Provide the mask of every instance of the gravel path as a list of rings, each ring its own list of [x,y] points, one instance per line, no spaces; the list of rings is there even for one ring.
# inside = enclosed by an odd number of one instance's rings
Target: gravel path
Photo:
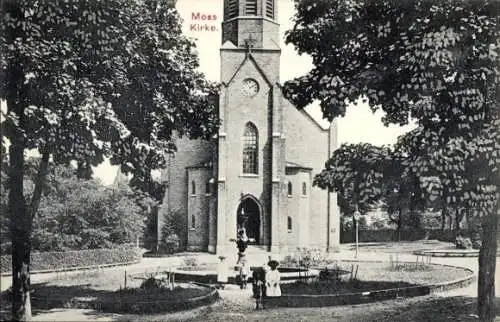
[[[60,309],[42,312],[34,312],[33,321],[135,321],[139,320],[150,321],[201,321],[205,322],[218,321],[345,321],[385,321],[389,322],[428,321],[479,321],[474,315],[475,311],[475,298],[477,294],[477,281],[467,287],[429,296],[407,299],[400,299],[375,303],[358,305],[318,308],[283,308],[259,310],[255,310],[255,303],[251,295],[251,286],[244,290],[232,286],[220,291],[221,300],[210,306],[179,313],[146,316],[107,314],[90,310]],[[153,270],[158,267],[169,267],[182,259],[150,258],[144,258],[141,263],[130,266],[126,270],[135,271]],[[477,275],[477,258],[442,258],[432,257],[432,263],[466,267],[472,269]],[[358,259],[367,260],[388,261],[391,251],[378,252],[371,249],[362,249],[358,254]],[[340,259],[354,259],[354,253],[348,245],[343,248],[342,253],[332,254],[332,258]],[[39,282],[53,278],[55,274],[33,275],[33,282]],[[399,261],[416,261],[416,256],[409,254],[399,253]],[[215,262],[217,258],[213,255],[201,254],[199,261]],[[500,295],[500,273],[496,275],[496,292]],[[260,264],[268,255],[263,253],[262,256],[255,256],[254,260]],[[6,288],[3,281],[11,279],[2,277],[2,291]],[[500,268],[500,261],[497,257],[497,264]]]

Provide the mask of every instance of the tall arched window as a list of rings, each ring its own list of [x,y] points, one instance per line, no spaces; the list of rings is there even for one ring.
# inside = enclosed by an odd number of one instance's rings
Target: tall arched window
[[[205,194],[211,194],[211,190],[210,186],[211,186],[209,179],[205,184]]]
[[[243,137],[243,174],[258,174],[258,133],[257,129],[254,124],[250,122],[246,124]]]
[[[288,196],[292,196],[293,192],[293,187],[291,182],[289,181],[287,186]]]
[[[196,181],[192,180],[191,185],[191,194],[194,195],[196,194],[196,187],[195,182]]]
[[[307,186],[306,182],[303,182],[302,185],[302,195],[305,195],[303,196],[307,195]]]
[[[196,228],[196,217],[193,213],[191,216],[191,227],[192,229]]]
[[[289,215],[287,218],[287,228],[290,233],[292,230],[292,219]]]

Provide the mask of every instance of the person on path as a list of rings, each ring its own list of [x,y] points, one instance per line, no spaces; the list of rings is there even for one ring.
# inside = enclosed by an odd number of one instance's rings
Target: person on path
[[[255,298],[256,302],[256,309],[262,309],[264,308],[263,301],[266,295],[266,281],[265,283],[266,272],[263,267],[258,267],[252,271],[252,285],[253,297]]]
[[[272,261],[269,261],[268,265],[270,269],[266,274],[266,295],[269,297],[277,297],[281,296],[280,279],[280,274],[277,268],[279,265],[278,261],[274,260],[270,260]]]
[[[246,234],[245,228],[241,228],[238,230],[238,234],[236,242],[238,250],[238,259],[236,265],[240,265],[245,257],[245,252],[248,246],[248,238]]]
[[[250,268],[248,263],[246,259],[244,259],[241,264],[240,271],[240,288],[242,289],[246,289],[247,287],[248,278],[250,273]]]

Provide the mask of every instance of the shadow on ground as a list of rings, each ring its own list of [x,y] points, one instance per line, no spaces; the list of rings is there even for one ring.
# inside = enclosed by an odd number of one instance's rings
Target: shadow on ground
[[[207,322],[226,321],[338,321],[355,322],[359,321],[374,322],[402,322],[415,321],[419,322],[440,321],[480,321],[476,315],[476,299],[468,297],[456,297],[446,298],[434,296],[426,296],[422,297],[392,300],[366,304],[316,308],[284,308],[268,309],[256,311],[252,309],[240,310],[236,307],[221,303],[211,306],[203,313],[191,318],[184,319],[181,321],[202,321]],[[151,316],[152,320],[166,320],[168,316]],[[500,298],[497,298],[497,313],[500,309]],[[500,321],[500,313],[499,311],[497,320]],[[120,321],[126,321],[131,319],[120,319]]]
[[[84,310],[84,312],[77,312],[82,320],[94,321],[103,319],[115,321],[135,321],[139,320],[156,321],[165,320],[188,321],[201,321],[205,322],[214,321],[304,321],[308,320],[315,321],[345,321],[349,322],[360,321],[404,322],[413,321],[421,322],[428,321],[479,321],[476,311],[476,298],[459,296],[453,297],[443,297],[435,295],[415,298],[405,298],[366,304],[316,308],[286,308],[268,309],[256,311],[252,305],[240,305],[227,299],[206,307],[183,312],[164,314],[136,315],[132,314],[114,314],[91,310]],[[72,309],[66,309],[65,305],[71,297],[78,297],[101,296],[110,291],[102,291],[90,290],[83,286],[57,287],[48,286],[38,288],[39,296],[44,292],[51,292],[53,300],[48,304],[36,299],[37,289],[33,295],[32,309],[34,317],[40,320],[52,320],[53,315],[58,315],[72,317]],[[7,294],[3,292],[0,319],[4,321],[10,320],[10,303]],[[500,297],[496,297],[497,319],[500,322]]]
[[[47,283],[32,284],[31,301],[32,314],[34,318],[40,315],[49,314],[53,316],[59,312],[67,316],[69,310],[85,311],[85,315],[94,315],[99,318],[120,316],[119,312],[131,312],[131,315],[137,317],[148,312],[163,311],[166,307],[174,311],[188,307],[191,301],[182,301],[185,295],[190,298],[207,295],[207,289],[193,288],[184,289],[180,287],[180,292],[171,293],[162,291],[158,296],[156,293],[147,294],[139,292],[135,289],[127,289],[124,295],[119,296],[115,291],[105,290],[98,290],[90,288],[89,285],[73,285],[61,286],[51,285]],[[1,302],[0,321],[6,321],[10,320],[12,307],[11,303],[12,299],[10,289],[1,293]],[[166,301],[176,301],[181,298],[181,303],[172,303],[172,305],[167,304]],[[138,303],[147,303],[139,307]],[[136,312],[142,312],[139,316]],[[161,310],[156,310],[159,306]]]

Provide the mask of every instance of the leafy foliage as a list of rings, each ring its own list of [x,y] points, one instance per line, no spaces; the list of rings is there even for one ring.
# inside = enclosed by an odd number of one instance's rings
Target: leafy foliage
[[[148,209],[156,203],[143,192],[133,190],[127,185],[106,187],[96,180],[90,180],[78,179],[75,174],[76,170],[73,166],[56,166],[52,165],[50,169],[39,208],[33,219],[32,244],[33,250],[47,252],[115,247],[126,243],[135,243],[137,237],[141,236],[143,232]],[[9,216],[6,205],[6,199],[2,193],[2,244],[9,243]],[[25,184],[26,195],[32,195],[35,174],[28,171]],[[28,164],[33,169],[37,168],[39,160],[30,158]],[[2,188],[8,193],[8,186],[5,182],[6,177],[2,175]]]
[[[331,119],[345,114],[346,106],[363,96],[374,110],[381,109],[386,112],[383,121],[387,123],[407,124],[410,117],[417,119],[420,129],[406,140],[408,144],[421,151],[411,162],[412,170],[421,176],[423,188],[435,197],[439,194],[435,189],[439,180],[430,174],[443,168],[456,170],[452,179],[459,185],[450,197],[467,203],[477,211],[477,215],[484,215],[492,212],[496,199],[500,144],[498,110],[498,83],[500,76],[498,60],[500,47],[498,30],[499,3],[494,1],[404,1],[331,1],[318,3],[311,1],[296,1],[295,27],[287,33],[286,41],[295,45],[300,52],[312,55],[315,68],[305,76],[287,82],[284,87],[284,94],[300,108],[315,99],[319,99],[325,117]],[[469,170],[470,176],[463,177],[464,170]],[[438,165],[438,159],[447,164]]]
[[[2,2],[0,32],[0,69],[3,75],[0,85],[0,99],[7,100],[7,112],[2,111],[1,132],[2,148],[5,137],[9,142],[10,171],[9,201],[13,255],[13,318],[17,320],[31,319],[29,290],[30,240],[33,217],[39,205],[49,159],[58,164],[67,164],[71,161],[77,161],[79,178],[90,178],[92,165],[98,165],[107,157],[125,173],[132,173],[134,186],[144,190],[160,202],[164,188],[152,179],[151,170],[165,167],[167,154],[176,151],[171,139],[174,132],[193,138],[209,137],[217,127],[215,105],[208,98],[216,89],[216,85],[207,81],[197,70],[198,64],[193,41],[182,35],[180,17],[171,2],[151,0],[69,1],[8,0]],[[23,186],[25,150],[37,149],[42,156],[31,203],[26,203]],[[88,233],[97,238],[105,238],[99,233],[88,229]]]
[[[356,204],[362,213],[370,209],[374,203],[380,200],[383,190],[382,179],[386,165],[389,160],[389,149],[385,147],[379,147],[364,143],[366,144],[344,144],[338,149],[334,151],[330,159],[326,162],[324,170],[316,176],[313,183],[323,189],[327,188],[340,193],[341,196],[340,201],[341,209],[344,214],[353,214]]]
[[[308,74],[285,83],[283,89],[284,95],[301,108],[316,99],[320,101],[324,116],[330,120],[338,116],[343,116],[348,105],[362,96],[374,111],[379,109],[385,112],[383,123],[407,124],[410,118],[417,120],[418,128],[405,138],[405,146],[415,153],[407,154],[408,160],[405,166],[419,178],[421,188],[431,201],[441,198],[447,203],[455,203],[467,209],[471,215],[483,221],[483,240],[480,256],[478,313],[482,320],[494,320],[494,274],[495,264],[497,219],[500,203],[500,87],[500,36],[500,2],[487,0],[473,1],[460,0],[364,1],[328,1],[296,0],[295,26],[286,35],[286,42],[294,44],[299,52],[312,55],[314,67]]]
[[[119,164],[125,173],[132,172],[137,180],[142,182],[151,180],[149,170],[165,166],[165,153],[171,153],[175,148],[170,141],[173,131],[195,138],[211,135],[216,125],[214,107],[207,97],[216,91],[215,84],[207,82],[201,73],[197,72],[198,59],[194,53],[195,43],[181,34],[180,16],[170,4],[160,1],[140,1],[118,0],[98,2],[35,1],[17,1],[19,17],[7,11],[2,28],[2,57],[0,65],[4,71],[15,65],[22,79],[17,90],[23,97],[15,98],[19,111],[10,106],[4,122],[5,134],[8,138],[21,132],[25,135],[26,148],[35,148],[43,152],[49,150],[57,163],[78,160],[83,167],[101,163],[104,156],[112,156],[112,164]],[[12,94],[5,81],[0,88],[0,96],[5,97]],[[12,40],[5,37],[10,34],[18,37]]]

